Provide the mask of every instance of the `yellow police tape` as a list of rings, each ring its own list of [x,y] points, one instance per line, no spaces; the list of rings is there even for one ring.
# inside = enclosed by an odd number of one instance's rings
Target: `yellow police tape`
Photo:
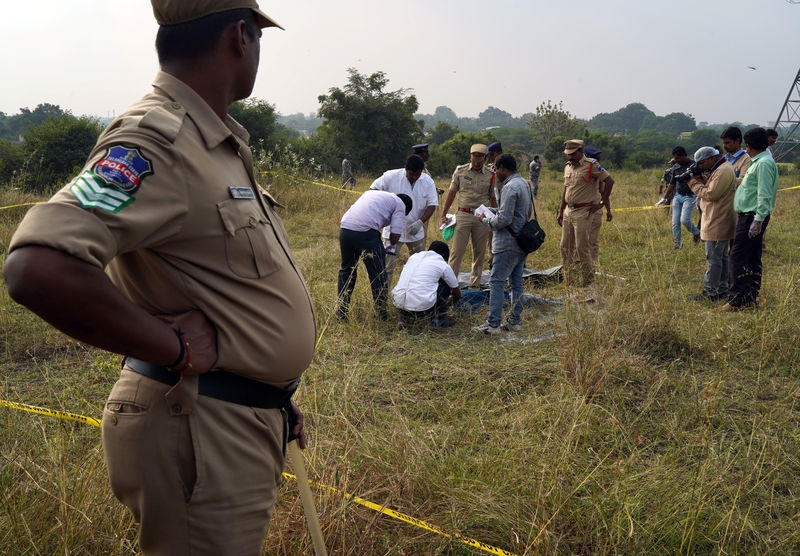
[[[513,553],[461,535],[449,533],[436,526],[408,515],[385,507],[327,485],[309,480],[309,484],[313,487],[335,493],[377,512],[455,540],[467,545],[477,548],[489,553],[504,556],[518,556]],[[55,410],[29,405],[0,400],[0,405],[32,413],[41,414],[76,421],[96,427],[101,427],[101,421],[96,419],[72,413]],[[288,473],[283,473],[284,478],[297,481],[296,476]]]
[[[507,551],[461,535],[449,533],[436,526],[403,513],[379,505],[351,494],[346,493],[338,489],[310,480],[309,483],[316,488],[329,491],[340,495],[356,503],[380,513],[421,528],[458,541],[473,547],[481,549],[489,553],[506,556],[516,556],[515,554]],[[295,476],[287,473],[283,473],[284,477],[294,480],[296,480]]]
[[[0,210],[4,210],[18,207],[29,206],[35,205],[43,203],[42,201],[38,202],[31,202],[18,204],[2,207],[0,207]]]
[[[100,427],[101,423],[99,420],[81,415],[24,404],[20,404],[3,400],[0,400],[0,406],[3,406],[28,412],[41,414],[76,421],[93,426]]]
[[[338,187],[333,186],[320,182],[309,180],[302,178],[297,177],[292,175],[285,174],[295,180],[301,181],[313,184],[319,186],[342,192],[346,192],[352,194],[360,195],[362,193],[361,191],[349,190]],[[278,172],[270,171],[263,171],[262,174],[278,174]]]

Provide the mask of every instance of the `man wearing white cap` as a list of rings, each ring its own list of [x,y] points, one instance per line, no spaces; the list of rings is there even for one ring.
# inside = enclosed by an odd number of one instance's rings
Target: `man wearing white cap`
[[[10,295],[67,334],[83,342],[126,356],[119,379],[114,386],[103,411],[102,436],[112,492],[130,509],[139,525],[139,545],[144,554],[260,555],[283,471],[287,438],[295,434],[303,448],[302,417],[290,399],[315,350],[315,319],[309,293],[293,258],[274,200],[256,184],[247,131],[227,114],[228,105],[251,94],[259,65],[261,28],[278,25],[259,9],[255,0],[151,0],[159,26],[155,44],[161,69],[154,79],[153,89],[105,128],[81,173],[49,200],[29,211],[12,239],[4,272]]]
[[[694,160],[704,173],[693,177],[688,184],[699,200],[703,216],[700,229],[700,236],[705,245],[707,268],[704,278],[702,293],[688,297],[693,301],[702,300],[717,301],[727,296],[729,287],[729,255],[730,243],[734,236],[736,225],[736,212],[732,209],[736,185],[736,178],[734,168],[715,148],[706,146],[697,150],[694,155]]]

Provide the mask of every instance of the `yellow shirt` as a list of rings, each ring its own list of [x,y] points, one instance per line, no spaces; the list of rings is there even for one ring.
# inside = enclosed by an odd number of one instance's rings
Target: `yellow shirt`
[[[51,200],[30,210],[13,237],[9,251],[24,245],[42,245],[61,250],[102,269],[108,265],[112,282],[136,304],[152,314],[175,314],[198,308],[216,327],[219,357],[215,367],[281,385],[300,376],[312,359],[316,334],[314,314],[309,293],[290,251],[287,235],[273,207],[274,200],[258,188],[254,178],[247,132],[228,115],[223,122],[194,90],[170,74],[158,72],[153,90],[114,121],[101,135],[80,175],[54,195]]]

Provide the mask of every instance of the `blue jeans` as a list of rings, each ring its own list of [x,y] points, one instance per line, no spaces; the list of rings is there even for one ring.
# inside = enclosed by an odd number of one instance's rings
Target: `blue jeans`
[[[730,240],[723,241],[705,241],[705,245],[707,268],[704,278],[703,285],[703,294],[712,298],[717,298],[727,296],[729,289],[729,258]]]
[[[502,312],[504,301],[504,290],[506,281],[510,281],[511,299],[511,311],[507,318],[508,324],[519,324],[522,310],[522,298],[523,290],[522,275],[527,254],[518,251],[506,250],[494,254],[490,280],[490,311],[488,319],[488,324],[493,327],[501,326],[502,320]]]
[[[676,193],[672,201],[672,225],[673,239],[676,246],[681,246],[682,242],[681,235],[681,223],[694,236],[698,235],[700,232],[696,225],[692,222],[691,217],[693,211],[696,198],[694,195],[689,196]]]

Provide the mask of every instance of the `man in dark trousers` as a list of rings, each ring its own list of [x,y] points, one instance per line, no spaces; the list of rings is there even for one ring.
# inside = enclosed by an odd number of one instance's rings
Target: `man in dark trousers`
[[[767,152],[768,144],[767,132],[762,128],[753,128],[744,134],[746,150],[751,159],[750,165],[742,182],[736,190],[734,201],[734,209],[738,216],[737,224],[730,256],[730,272],[731,284],[728,302],[722,307],[722,311],[729,312],[757,306],[762,274],[762,241],[775,203],[778,181],[778,168],[772,156]]]
[[[373,190],[368,190],[361,195],[342,217],[339,237],[341,257],[341,265],[338,275],[337,287],[338,299],[336,314],[339,319],[346,320],[348,315],[350,299],[355,286],[358,262],[363,259],[369,278],[376,310],[384,321],[387,317],[386,307],[388,287],[385,262],[386,254],[380,231],[385,227],[389,228],[389,250],[393,251],[405,228],[405,218],[412,209],[413,203],[409,195]]]

